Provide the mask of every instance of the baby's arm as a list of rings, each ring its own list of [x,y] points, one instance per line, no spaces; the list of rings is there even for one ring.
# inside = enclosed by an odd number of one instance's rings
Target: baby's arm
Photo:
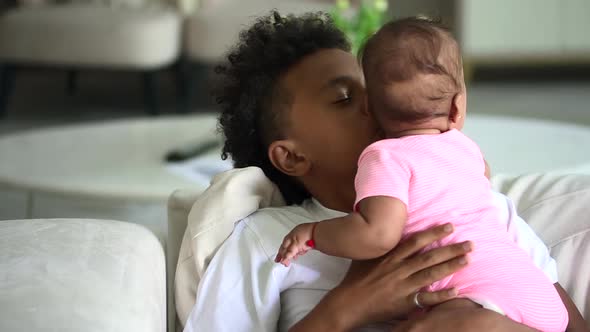
[[[367,197],[358,203],[358,211],[343,217],[326,220],[316,223],[310,223],[298,225],[286,236],[275,260],[288,266],[291,260],[311,249],[309,240],[313,240],[312,246],[325,254],[353,259],[367,259],[379,257],[390,251],[400,240],[407,217],[406,207],[404,203],[395,198],[383,196]]]
[[[406,205],[398,199],[384,196],[373,196],[361,200],[358,205],[358,211],[341,218],[336,218],[320,222],[316,227],[313,235],[316,249],[329,255],[355,259],[369,259],[379,257],[390,251],[400,241],[403,228],[407,218]]]

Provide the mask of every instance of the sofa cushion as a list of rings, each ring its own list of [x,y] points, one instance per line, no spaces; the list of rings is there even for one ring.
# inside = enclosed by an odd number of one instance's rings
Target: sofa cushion
[[[0,221],[0,309],[0,331],[159,331],[166,331],[166,302],[164,256],[161,245],[151,232],[139,225],[116,221],[80,219],[39,219]]]
[[[557,262],[559,280],[560,284],[564,287],[586,319],[590,324],[590,263],[590,226],[586,230],[565,238],[552,246],[550,252],[552,256]]]
[[[516,204],[519,215],[527,221],[549,248],[552,256],[557,261],[558,275],[560,283],[572,298],[586,319],[590,320],[590,263],[590,195],[590,175],[531,174],[518,177],[502,176],[493,177],[492,181],[495,188],[509,196]]]
[[[20,7],[9,11],[0,16],[0,61],[7,61],[68,66],[152,69],[170,64],[178,57],[179,47],[181,19],[174,9],[166,6],[154,5],[139,8],[111,7],[98,4],[75,3],[67,5],[33,6]]]
[[[17,0],[17,4],[24,6],[37,6],[41,5],[64,4],[80,3],[89,4],[96,4],[109,6],[126,7],[136,7],[145,6],[146,4],[158,2],[167,2],[172,5],[176,5],[176,0]]]
[[[220,62],[222,58],[237,41],[239,32],[249,26],[256,18],[269,13],[270,9],[277,9],[282,15],[293,14],[300,14],[312,11],[330,11],[333,5],[314,1],[290,0],[262,0],[232,1],[223,0],[219,1],[209,1],[186,20],[185,51],[190,58],[204,62]]]
[[[563,175],[547,173],[539,173],[516,177],[500,175],[492,178],[492,183],[495,189],[505,194],[513,200],[520,216],[530,224],[548,247],[552,247],[564,239],[584,231],[590,228],[590,204],[590,175],[583,175],[577,174]]]

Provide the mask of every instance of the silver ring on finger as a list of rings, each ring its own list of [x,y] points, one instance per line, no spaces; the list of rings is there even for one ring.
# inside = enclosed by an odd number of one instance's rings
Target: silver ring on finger
[[[420,293],[421,292],[416,292],[414,295],[413,299],[414,303],[418,308],[423,309],[425,308],[420,302],[418,298],[418,297]]]

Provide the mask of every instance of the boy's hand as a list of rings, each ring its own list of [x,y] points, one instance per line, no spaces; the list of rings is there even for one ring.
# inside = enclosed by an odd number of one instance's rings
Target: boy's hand
[[[283,264],[285,266],[289,266],[291,259],[295,259],[313,248],[308,245],[308,241],[313,240],[313,232],[315,223],[305,223],[297,226],[288,234],[286,235],[275,259],[275,262]]]

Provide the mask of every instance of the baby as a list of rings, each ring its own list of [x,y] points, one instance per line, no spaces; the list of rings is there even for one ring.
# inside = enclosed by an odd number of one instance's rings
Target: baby
[[[477,145],[461,133],[466,114],[466,93],[459,46],[450,33],[432,21],[418,18],[410,18],[387,23],[367,43],[362,54],[362,64],[367,84],[369,110],[380,126],[385,138],[366,148],[360,157],[355,181],[356,199],[352,213],[346,216],[297,226],[286,236],[275,261],[288,265],[290,260],[314,248],[326,254],[358,260],[376,258],[390,251],[402,238],[442,223],[453,222],[455,232],[435,245],[442,246],[469,240],[475,243],[466,268],[430,286],[429,291],[456,288],[460,298],[438,306],[479,305],[506,315],[516,321],[542,331],[564,331],[568,323],[568,314],[554,286],[541,270],[534,266],[529,256],[512,242],[498,221],[500,215],[493,202],[486,164]]]

